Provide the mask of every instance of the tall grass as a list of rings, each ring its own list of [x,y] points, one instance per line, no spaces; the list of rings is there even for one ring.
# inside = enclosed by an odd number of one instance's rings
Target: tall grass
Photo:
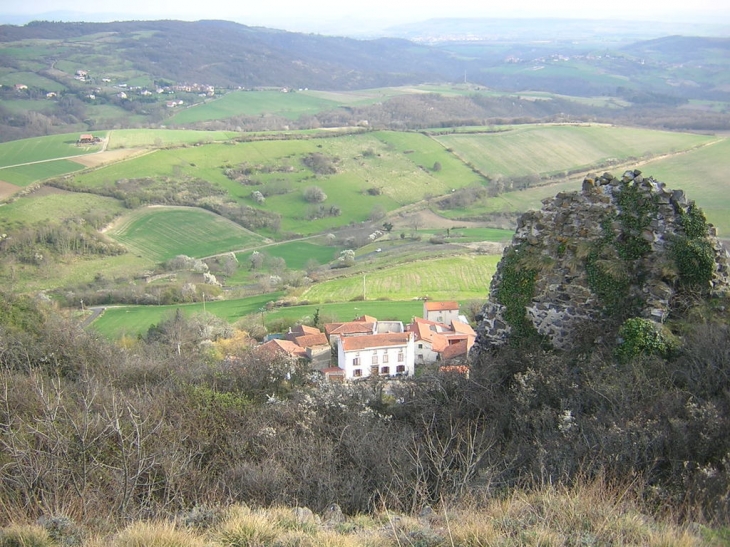
[[[256,509],[241,505],[230,506],[208,529],[167,521],[137,521],[109,537],[95,536],[83,545],[96,547],[251,547],[268,546],[291,547],[393,547],[413,546],[432,547],[501,547],[587,545],[625,545],[689,547],[724,544],[720,533],[701,526],[685,527],[642,511],[638,494],[631,489],[607,484],[603,480],[584,481],[571,488],[548,485],[534,490],[515,490],[501,496],[492,496],[426,510],[415,516],[390,513],[384,508],[380,514],[355,516],[332,522],[313,514],[285,507]],[[47,531],[40,526],[13,524],[0,531],[0,546],[53,547]]]

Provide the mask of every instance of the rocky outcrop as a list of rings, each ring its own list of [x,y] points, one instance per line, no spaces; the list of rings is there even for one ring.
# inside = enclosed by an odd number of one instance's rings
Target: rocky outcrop
[[[730,285],[727,253],[717,239],[714,228],[706,223],[702,211],[680,191],[669,190],[665,185],[634,169],[617,178],[610,174],[585,179],[581,192],[560,193],[555,198],[544,200],[542,210],[525,213],[521,218],[511,244],[505,251],[490,285],[489,298],[478,318],[477,339],[473,352],[477,353],[522,337],[536,335],[558,348],[570,348],[581,325],[588,321],[611,320],[613,325],[629,317],[642,317],[662,324],[672,314],[676,296],[687,290],[709,294],[725,293]]]

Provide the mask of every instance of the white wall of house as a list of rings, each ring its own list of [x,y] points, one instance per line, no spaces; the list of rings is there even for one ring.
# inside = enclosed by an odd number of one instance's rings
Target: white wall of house
[[[450,325],[453,320],[458,320],[459,316],[459,309],[455,309],[451,310],[424,311],[424,319],[425,319],[446,325]]]
[[[402,345],[378,346],[358,350],[345,351],[342,344],[338,344],[338,366],[344,370],[346,380],[352,380],[369,377],[374,374],[385,377],[410,376],[415,375],[415,349],[413,336],[409,336],[407,343]]]
[[[435,363],[438,359],[440,353],[433,351],[431,342],[424,340],[415,340],[415,359],[416,364],[424,364]]]

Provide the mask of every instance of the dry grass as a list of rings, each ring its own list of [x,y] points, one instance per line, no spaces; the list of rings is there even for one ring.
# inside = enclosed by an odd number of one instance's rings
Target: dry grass
[[[207,530],[189,528],[169,522],[136,522],[111,537],[88,540],[83,544],[88,547],[291,547],[493,547],[589,545],[692,547],[709,544],[700,535],[701,527],[687,528],[663,521],[641,512],[630,490],[607,485],[601,481],[592,481],[571,488],[548,486],[532,491],[517,490],[506,496],[481,500],[453,507],[444,506],[420,517],[393,514],[385,510],[376,516],[358,515],[336,523],[324,521],[315,515],[303,517],[290,508],[253,509],[239,505],[230,507],[221,519]],[[41,526],[34,525],[12,525],[0,531],[0,547],[52,547],[56,545]]]

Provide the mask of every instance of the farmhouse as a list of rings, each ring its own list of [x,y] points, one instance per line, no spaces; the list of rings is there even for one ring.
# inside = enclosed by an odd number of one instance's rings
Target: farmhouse
[[[414,338],[412,333],[392,333],[345,337],[341,339],[338,345],[338,367],[344,370],[344,380],[350,380],[374,376],[392,377],[403,376],[411,376],[415,373],[414,350]]]
[[[448,324],[455,320],[459,320],[459,305],[457,302],[449,301],[442,302],[430,301],[425,301],[423,308],[423,318],[437,323]]]
[[[415,356],[417,364],[426,364],[454,360],[461,357],[465,358],[474,343],[476,335],[470,325],[458,320],[452,320],[450,326],[437,322],[421,318],[414,318],[411,324],[406,327],[408,331],[414,333],[415,341]]]
[[[94,144],[100,142],[100,139],[92,134],[80,134],[78,141],[77,139],[77,144],[81,145],[82,144]]]

